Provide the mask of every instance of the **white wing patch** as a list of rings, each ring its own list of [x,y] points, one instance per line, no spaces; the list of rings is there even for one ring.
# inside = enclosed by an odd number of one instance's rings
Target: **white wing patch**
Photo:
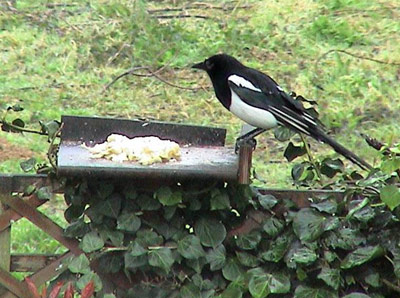
[[[248,104],[241,100],[239,96],[231,89],[232,98],[231,103],[229,110],[240,119],[249,124],[256,127],[266,129],[270,129],[278,125],[277,121],[274,115],[270,112],[266,110],[254,107]]]
[[[233,83],[237,86],[246,88],[254,91],[261,92],[262,92],[261,89],[260,89],[256,87],[249,81],[242,77],[235,74],[228,77],[228,81],[232,82]]]

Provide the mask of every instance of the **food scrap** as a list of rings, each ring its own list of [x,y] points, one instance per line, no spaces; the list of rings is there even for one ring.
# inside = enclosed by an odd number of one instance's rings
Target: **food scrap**
[[[150,165],[154,163],[165,162],[172,160],[177,160],[181,157],[179,144],[173,141],[167,140],[163,140],[154,136],[129,138],[123,135],[116,134],[112,134],[107,137],[106,143],[97,144],[93,147],[89,147],[83,144],[83,146],[89,150],[91,154],[91,158],[105,158],[117,162],[132,161],[136,161],[143,165]]]

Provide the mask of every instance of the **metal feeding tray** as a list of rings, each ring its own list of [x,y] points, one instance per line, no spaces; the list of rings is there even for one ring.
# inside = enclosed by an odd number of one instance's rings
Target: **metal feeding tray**
[[[60,147],[58,155],[58,174],[66,176],[90,176],[113,177],[152,178],[158,179],[169,178],[178,179],[216,179],[228,181],[237,179],[239,164],[239,157],[235,154],[233,149],[224,147],[226,133],[226,129],[148,121],[107,118],[93,117],[61,116],[63,124]],[[95,159],[90,157],[90,152],[81,145],[91,146],[104,142],[108,136],[113,133],[121,134],[131,138],[141,136],[156,136],[162,139],[174,140],[181,146],[181,160],[154,164],[145,166],[132,161],[122,163],[104,159]]]

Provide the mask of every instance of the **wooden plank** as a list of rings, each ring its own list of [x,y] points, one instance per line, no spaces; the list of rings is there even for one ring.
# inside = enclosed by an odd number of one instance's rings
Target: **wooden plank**
[[[22,216],[26,218],[45,232],[61,243],[75,254],[78,255],[82,253],[79,247],[79,243],[77,240],[64,237],[63,234],[63,229],[46,216],[37,210],[33,208],[27,203],[23,200],[16,196],[0,196],[0,200]]]
[[[12,254],[11,257],[11,263],[10,272],[35,272],[42,269],[47,266],[54,261],[58,259],[62,255],[58,254]]]
[[[67,252],[58,258],[54,260],[45,267],[40,269],[31,276],[32,281],[34,282],[36,286],[39,286],[52,279],[60,274],[65,270],[68,268],[66,267],[63,268],[59,265],[61,265],[62,261],[74,255],[73,254],[72,252]]]
[[[9,227],[0,231],[0,268],[4,274],[5,273],[10,272],[10,259],[11,237],[11,228]],[[10,185],[5,185],[3,188],[4,192],[0,194],[0,198],[6,195],[10,190]],[[0,216],[6,212],[6,206],[0,202]],[[2,289],[7,287],[7,284],[5,284],[6,280],[0,278],[0,288]]]
[[[23,217],[12,209],[10,208],[6,210],[0,215],[0,232],[7,228],[11,226],[12,222],[15,222],[19,220],[19,219]],[[38,200],[36,196],[30,196],[26,201],[28,204],[34,208],[38,207],[47,202],[48,201],[42,200]]]
[[[47,175],[39,174],[0,174],[0,193],[4,193],[8,188],[12,192],[16,192],[23,193],[27,186],[34,185],[37,187],[45,186],[49,186],[52,188],[53,192],[58,193],[62,192],[62,185],[58,180],[50,179]]]
[[[20,298],[31,298],[31,294],[30,296],[26,285],[11,275],[6,271],[5,270],[0,268],[0,284],[1,284],[11,292]]]

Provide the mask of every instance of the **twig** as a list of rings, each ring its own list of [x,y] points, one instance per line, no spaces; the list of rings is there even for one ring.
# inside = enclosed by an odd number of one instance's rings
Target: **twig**
[[[318,65],[322,59],[323,59],[328,55],[331,53],[336,52],[345,54],[351,56],[355,58],[372,61],[380,64],[393,65],[399,66],[400,64],[400,62],[391,62],[380,60],[373,58],[368,57],[361,55],[354,54],[350,52],[344,50],[336,49],[331,49],[323,54],[316,60],[315,65],[315,69],[317,70]]]
[[[161,81],[162,82],[172,87],[173,87],[185,90],[190,90],[194,91],[202,88],[193,88],[180,86],[170,82],[161,77],[161,76],[157,74],[166,67],[164,66],[157,70],[153,72],[150,68],[146,66],[141,66],[143,67],[135,67],[128,70],[114,78],[111,82],[104,86],[102,93],[103,92],[104,92],[110,87],[118,80],[123,77],[128,75],[132,75],[140,77],[154,77]],[[148,73],[143,74],[134,72],[138,70],[142,70],[144,69],[148,71]]]
[[[55,140],[59,135],[64,125],[64,123],[61,123],[60,127],[58,129],[55,133],[53,138],[51,140],[49,148],[47,154],[48,159],[51,165],[55,170],[57,169],[57,165],[55,163],[52,159],[52,156],[54,152],[54,142]]]
[[[187,10],[194,10],[198,9],[200,10],[205,8],[210,9],[220,10],[227,11],[235,9],[245,9],[253,7],[249,5],[244,5],[236,7],[234,6],[226,6],[228,7],[220,6],[215,6],[209,3],[205,3],[199,2],[198,3],[194,3],[191,5],[186,6],[182,7],[173,7],[175,8],[168,7],[157,9],[150,9],[146,11],[150,14],[153,14],[163,12],[179,12]]]
[[[396,292],[400,293],[400,287],[396,285],[384,278],[381,278],[381,281],[388,287]]]
[[[193,18],[208,19],[212,19],[212,17],[210,17],[202,15],[196,15],[184,14],[180,14],[178,15],[155,15],[154,17],[158,18],[159,19],[167,19],[184,18]]]
[[[311,153],[309,146],[303,134],[299,133],[306,150],[307,155],[310,162],[314,168],[320,181],[320,184],[324,185],[323,184],[323,178],[320,171],[319,167],[316,164]]]
[[[43,135],[48,135],[48,133],[41,131],[34,130],[25,128],[23,127],[17,126],[2,120],[0,120],[0,124],[6,125],[7,126],[15,130],[20,132],[24,132],[36,134]]]

